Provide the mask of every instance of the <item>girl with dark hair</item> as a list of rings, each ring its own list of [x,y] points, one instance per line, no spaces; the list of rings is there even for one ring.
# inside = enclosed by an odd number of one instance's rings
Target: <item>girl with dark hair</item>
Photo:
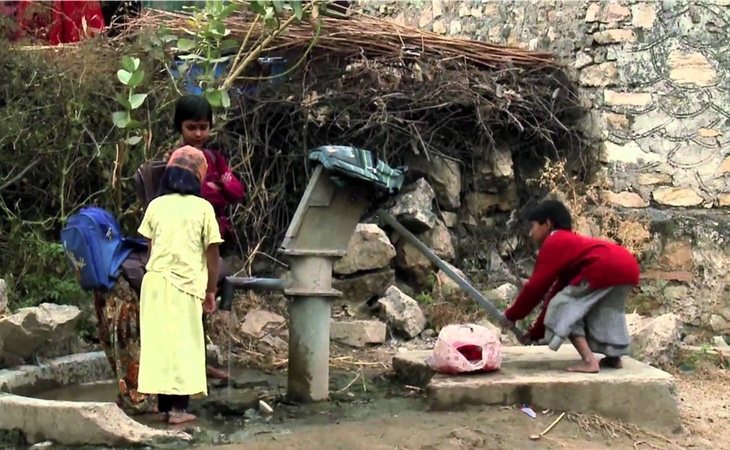
[[[579,353],[582,361],[566,370],[574,372],[597,373],[602,368],[622,368],[621,357],[629,352],[630,339],[625,316],[625,302],[633,286],[638,285],[640,272],[638,261],[628,250],[612,242],[578,234],[572,231],[572,219],[569,211],[563,203],[553,200],[543,201],[527,216],[531,223],[530,238],[539,249],[533,273],[513,303],[504,313],[507,319],[513,322],[525,318],[538,304],[543,303],[542,311],[525,338],[524,343],[542,341],[548,343],[551,349],[557,351],[565,340],[569,340]],[[605,355],[599,362],[593,352]]]
[[[224,155],[218,151],[206,148],[208,142],[213,121],[213,114],[211,106],[203,96],[187,95],[180,98],[176,104],[174,119],[174,127],[181,135],[183,144],[200,149],[204,153],[208,166],[207,172],[201,184],[201,195],[212,204],[214,209],[221,234],[226,241],[230,242],[234,237],[231,223],[226,213],[226,208],[243,200],[246,192],[245,185],[240,181],[233,174]]]
[[[209,140],[213,117],[212,107],[204,97],[195,95],[185,95],[178,100],[175,107],[174,122],[175,130],[180,133],[184,145],[195,147],[203,152],[208,167],[200,184],[200,195],[213,206],[220,233],[224,240],[224,247],[235,239],[232,226],[226,210],[228,206],[240,202],[245,196],[245,185],[237,179],[230,169],[227,161],[222,153],[205,147]],[[229,373],[209,365],[206,370],[209,376],[219,379],[228,379]],[[229,266],[223,261],[220,266],[219,280],[231,274]],[[221,251],[225,253],[228,249],[223,247]]]
[[[219,245],[222,241],[212,205],[200,197],[200,184],[204,180],[207,169],[206,157],[200,150],[187,146],[175,151],[171,156],[161,180],[158,197],[148,205],[138,232],[149,240],[150,255],[141,287],[140,310],[140,327],[141,345],[138,393],[158,395],[158,410],[165,414],[169,424],[179,424],[195,420],[195,416],[186,412],[190,395],[207,395],[205,340],[201,317],[203,312],[212,313],[215,309],[215,295],[218,277]]]

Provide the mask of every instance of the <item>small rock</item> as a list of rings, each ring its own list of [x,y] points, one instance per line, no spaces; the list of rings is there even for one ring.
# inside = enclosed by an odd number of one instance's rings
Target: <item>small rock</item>
[[[654,4],[650,3],[640,3],[632,6],[632,25],[635,27],[645,29],[651,29],[654,25],[656,18],[656,9]]]
[[[604,103],[608,105],[615,106],[647,107],[652,101],[652,96],[650,93],[638,92],[620,92],[609,90],[604,90]]]
[[[437,203],[443,208],[450,210],[454,210],[461,206],[460,196],[462,185],[461,171],[458,161],[439,156],[432,156],[428,159],[422,156],[412,156],[407,159],[407,165],[410,171],[422,174],[427,177],[434,191]]]
[[[432,0],[432,10],[433,18],[435,19],[441,17],[443,13],[442,5],[441,0]]]
[[[390,214],[405,226],[416,232],[421,232],[432,228],[435,224],[437,219],[435,214],[432,211],[432,207],[435,196],[434,190],[425,179],[421,178],[413,184],[404,189],[397,199],[395,204],[390,210]]]
[[[605,62],[603,63],[587,67],[581,71],[579,79],[581,85],[591,87],[602,87],[611,86],[617,84],[619,74],[618,72],[618,68],[615,62]]]
[[[470,192],[465,197],[465,205],[467,211],[472,218],[477,219],[488,213],[489,213],[496,209],[501,200],[499,195],[479,192]]]
[[[442,222],[437,221],[434,227],[430,230],[422,234],[419,239],[428,247],[440,258],[447,261],[452,261],[455,257],[455,250],[453,244],[451,235],[447,227]]]
[[[597,22],[599,19],[600,10],[601,10],[599,3],[592,3],[587,7],[586,15],[584,20],[586,23],[590,23]]]
[[[634,313],[626,316],[629,333],[632,339],[632,350],[635,355],[649,364],[665,368],[671,366],[679,350],[680,344],[681,321],[677,315],[670,313],[655,318],[643,317]]]
[[[396,262],[396,266],[401,270],[414,282],[420,286],[427,285],[433,270],[433,265],[415,246],[403,239],[396,244],[397,251]]]
[[[617,130],[627,131],[629,127],[629,118],[625,114],[607,113],[603,113],[603,119],[605,122],[607,127],[612,129]]]
[[[31,446],[29,450],[37,450],[49,448],[53,446],[53,442],[51,441],[45,441],[43,442],[37,443]]]
[[[671,183],[672,179],[670,175],[662,173],[646,173],[642,174],[639,174],[637,181],[638,181],[639,185],[645,186],[649,185],[664,184]]]
[[[385,297],[381,298],[378,302],[383,309],[385,319],[390,326],[397,332],[409,338],[413,338],[417,336],[425,329],[426,323],[426,318],[417,301],[406,295],[395,286],[391,286],[386,292]]]
[[[259,393],[255,390],[234,390],[229,392],[227,389],[216,391],[212,391],[210,395],[202,400],[200,407],[212,414],[219,414],[225,416],[239,416],[244,415],[247,410],[257,407],[259,402]]]
[[[450,22],[449,29],[449,33],[452,35],[458,34],[461,32],[462,28],[461,23],[460,21],[455,19]]]
[[[430,339],[436,337],[437,333],[436,334],[435,330],[428,328],[430,329],[426,329],[421,333],[421,337],[426,339]]]
[[[367,313],[367,302],[376,298],[380,298],[384,294],[388,287],[396,283],[395,271],[392,269],[386,269],[376,272],[372,272],[343,279],[337,279],[333,280],[332,287],[338,291],[342,292],[342,296],[334,300],[335,305],[340,305],[344,307],[349,315],[354,317],[358,317]]]
[[[446,34],[447,30],[446,26],[443,20],[437,20],[433,22],[432,29],[434,33],[439,34]]]
[[[669,55],[667,59],[667,65],[669,68],[669,78],[673,81],[679,84],[692,85],[702,87],[713,85],[716,81],[718,76],[716,70],[704,54],[696,52],[685,52],[681,50],[673,50]]]
[[[206,360],[207,364],[210,364],[214,366],[221,367],[224,363],[224,359],[220,347],[214,344],[207,344],[206,347]]]
[[[442,211],[441,216],[445,225],[449,228],[454,228],[458,222],[458,214],[456,213],[446,211]]]
[[[649,206],[649,202],[645,200],[637,193],[625,191],[617,193],[610,191],[605,191],[606,200],[612,205],[627,208],[643,208]]]
[[[624,43],[632,43],[636,41],[636,35],[633,30],[623,29],[612,29],[608,30],[593,33],[593,39],[595,43],[602,45]]]
[[[697,206],[703,202],[703,198],[692,189],[691,188],[673,187],[659,187],[653,193],[654,200],[661,204],[669,206],[684,207]]]
[[[261,353],[278,352],[287,349],[287,342],[279,336],[275,336],[270,334],[266,334],[261,338],[257,341],[257,348]]]
[[[577,69],[581,69],[593,63],[593,58],[585,52],[581,51],[579,51],[576,55],[576,60],[574,66]]]
[[[519,291],[517,287],[509,283],[505,283],[494,289],[490,290],[487,294],[487,299],[494,299],[503,304],[507,305],[511,303],[516,297]]]
[[[358,224],[356,228],[355,232],[349,242],[346,255],[335,262],[334,267],[334,273],[342,275],[352,274],[361,271],[365,271],[384,268],[389,266],[391,261],[396,255],[395,249],[389,240],[385,232],[375,224]]]
[[[631,10],[627,7],[623,5],[616,3],[608,3],[605,7],[600,16],[600,21],[604,23],[614,23],[628,19],[631,15]]]
[[[725,348],[730,347],[723,337],[721,336],[714,336],[713,339],[713,345],[720,348]]]
[[[262,338],[266,333],[266,329],[269,327],[275,327],[285,323],[285,318],[273,312],[262,310],[252,310],[247,313],[242,324],[239,327],[240,332],[254,338]]]
[[[371,344],[382,344],[386,339],[387,329],[386,324],[377,320],[358,320],[356,321],[332,321],[330,328],[330,338],[335,341],[354,347],[361,348]]]
[[[659,262],[661,268],[665,270],[674,271],[692,271],[694,267],[692,253],[692,249],[689,243],[678,241],[673,241],[666,244],[662,251]]]

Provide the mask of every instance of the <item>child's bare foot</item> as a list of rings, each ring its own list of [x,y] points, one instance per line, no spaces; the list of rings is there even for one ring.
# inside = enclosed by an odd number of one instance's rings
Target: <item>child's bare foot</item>
[[[619,369],[623,367],[621,357],[603,357],[599,362],[599,367],[604,368]]]
[[[207,366],[206,368],[206,372],[208,376],[215,379],[224,380],[228,380],[230,376],[229,375],[228,373],[222,370],[215,368],[211,366]]]
[[[593,361],[581,361],[578,365],[571,366],[566,369],[568,372],[591,373],[597,373],[600,371],[600,367],[598,361],[594,359]]]
[[[196,420],[196,416],[192,414],[182,411],[174,411],[169,414],[168,424],[176,425],[191,422]]]

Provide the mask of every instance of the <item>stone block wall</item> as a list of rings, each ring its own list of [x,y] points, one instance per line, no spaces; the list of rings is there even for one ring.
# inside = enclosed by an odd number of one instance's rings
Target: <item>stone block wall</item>
[[[644,281],[634,306],[648,313],[677,312],[695,335],[710,334],[730,335],[730,297],[727,293],[730,229],[726,207],[730,206],[730,38],[730,0],[678,1],[509,1],[430,0],[393,2],[365,0],[358,5],[362,10],[440,34],[459,36],[538,50],[552,50],[579,83],[582,101],[591,111],[583,127],[602,149],[602,171],[612,194],[607,197],[617,209],[640,212],[652,219],[652,249],[643,262]]]

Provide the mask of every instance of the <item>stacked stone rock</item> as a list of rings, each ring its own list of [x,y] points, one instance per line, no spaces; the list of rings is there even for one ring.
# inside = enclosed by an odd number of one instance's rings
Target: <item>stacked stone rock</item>
[[[656,315],[673,312],[681,318],[686,343],[706,343],[706,335],[730,338],[730,268],[729,230],[726,209],[730,204],[730,156],[726,151],[730,128],[730,69],[726,56],[729,49],[727,16],[730,5],[727,1],[701,2],[668,2],[632,1],[585,2],[459,1],[431,0],[417,4],[406,2],[359,2],[368,12],[391,16],[393,20],[441,34],[448,34],[536,50],[552,50],[563,63],[573,69],[583,103],[592,111],[583,130],[587,140],[603,150],[602,178],[607,181],[606,199],[619,210],[645,211],[652,223],[652,248],[642,261],[644,275],[640,295],[653,298],[652,309],[642,313]],[[466,205],[494,203],[485,192],[463,198]]]

